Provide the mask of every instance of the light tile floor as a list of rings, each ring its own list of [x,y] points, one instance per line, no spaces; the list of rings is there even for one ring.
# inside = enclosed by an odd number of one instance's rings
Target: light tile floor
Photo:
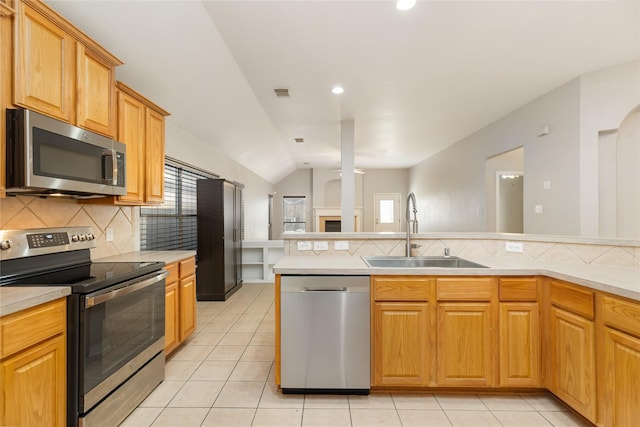
[[[457,426],[488,427],[492,426],[515,427],[581,427],[590,425],[549,394],[515,394],[511,395],[426,393],[422,394],[398,393],[375,393],[365,396],[281,395],[274,382],[274,288],[272,284],[247,284],[226,302],[197,302],[197,332],[167,360],[165,381],[121,424],[126,427],[194,427],[235,426],[358,427],[391,426],[418,427]]]

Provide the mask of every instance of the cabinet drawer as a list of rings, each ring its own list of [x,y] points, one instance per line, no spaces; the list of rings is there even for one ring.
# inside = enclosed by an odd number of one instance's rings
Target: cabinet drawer
[[[522,277],[518,278],[500,278],[500,301],[537,301],[537,295],[538,283],[536,278],[526,277]]]
[[[179,280],[179,276],[178,263],[174,263],[170,264],[167,264],[164,268],[168,273],[168,275],[166,279],[166,283],[169,284],[175,282]]]
[[[66,328],[66,300],[63,298],[0,318],[0,341],[2,344],[0,351],[0,359],[22,350],[56,335],[65,332]]]
[[[460,301],[487,301],[492,299],[492,287],[493,279],[490,277],[469,277],[465,278],[437,278],[437,300]]]
[[[604,296],[602,299],[602,312],[605,325],[606,324],[613,327],[636,336],[640,337],[640,304],[636,304],[612,297]]]
[[[576,286],[561,282],[552,280],[550,288],[551,303],[556,306],[561,307],[567,310],[586,317],[590,319],[594,319],[594,293],[586,290],[580,289]]]
[[[429,299],[429,279],[409,276],[401,277],[372,277],[374,299],[378,301],[425,301]]]
[[[195,273],[195,257],[190,258],[179,262],[180,268],[180,277],[183,278],[187,276],[191,275]]]

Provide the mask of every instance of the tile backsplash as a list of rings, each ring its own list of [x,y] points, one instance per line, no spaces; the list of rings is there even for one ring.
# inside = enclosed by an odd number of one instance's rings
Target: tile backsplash
[[[138,228],[139,208],[127,206],[115,206],[92,204],[85,204],[74,199],[66,198],[45,198],[26,196],[18,196],[0,199],[0,229],[15,229],[44,228],[74,226],[91,226],[96,237],[97,247],[91,250],[92,257],[96,258],[134,251],[138,245]],[[107,242],[105,236],[107,228],[113,228],[114,241]]]

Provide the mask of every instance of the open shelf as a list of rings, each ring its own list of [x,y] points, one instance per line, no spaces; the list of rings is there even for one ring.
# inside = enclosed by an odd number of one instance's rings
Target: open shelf
[[[242,241],[242,269],[243,281],[248,282],[272,283],[275,279],[272,268],[284,254],[284,244],[282,240],[268,240],[264,241]]]

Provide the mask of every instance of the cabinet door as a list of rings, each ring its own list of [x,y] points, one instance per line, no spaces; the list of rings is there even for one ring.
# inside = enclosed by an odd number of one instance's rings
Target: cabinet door
[[[147,108],[146,120],[146,201],[150,203],[162,203],[164,194],[164,116],[150,109]]]
[[[126,145],[126,181],[127,195],[119,197],[118,201],[139,204],[144,203],[145,189],[145,107],[141,102],[130,96],[122,92],[118,92],[118,140]]]
[[[594,323],[584,318],[554,307],[551,308],[551,337],[552,391],[566,403],[591,421],[595,423],[596,407],[596,393],[595,380],[596,376],[595,363],[594,328]]]
[[[188,336],[192,334],[196,326],[196,282],[195,275],[191,275],[181,279],[179,287],[180,297],[180,342],[184,341]]]
[[[0,399],[5,401],[0,402],[0,425],[23,426],[58,426],[62,427],[66,425],[66,340],[65,335],[61,334],[28,349],[2,361],[0,367],[2,374],[4,390]]]
[[[74,92],[75,70],[74,66],[75,40],[61,29],[24,3],[19,2],[19,16],[16,72],[14,77],[15,81],[15,103],[22,106],[32,109],[68,122],[72,122]]]
[[[165,354],[171,353],[179,344],[179,316],[180,308],[179,303],[178,282],[173,282],[166,285],[165,304]]]
[[[520,387],[540,387],[540,328],[538,303],[500,303],[500,386],[507,387],[511,386]]]
[[[437,374],[439,386],[494,386],[493,342],[491,332],[491,308],[490,303],[438,303],[437,353]]]
[[[429,326],[428,303],[375,302],[374,317],[374,385],[378,386],[385,385],[409,386],[428,385],[429,381]]]
[[[77,125],[84,128],[112,137],[114,136],[115,110],[115,67],[110,63],[106,61],[82,44],[78,43],[77,48],[76,70],[77,110]]]
[[[604,418],[606,426],[619,427],[637,425],[640,415],[640,339],[628,335],[609,328],[605,328],[605,369]]]
[[[6,139],[5,109],[12,104],[11,93],[11,77],[13,73],[12,63],[13,29],[13,12],[7,8],[4,3],[0,3],[0,198],[5,197],[6,179],[5,169]]]

